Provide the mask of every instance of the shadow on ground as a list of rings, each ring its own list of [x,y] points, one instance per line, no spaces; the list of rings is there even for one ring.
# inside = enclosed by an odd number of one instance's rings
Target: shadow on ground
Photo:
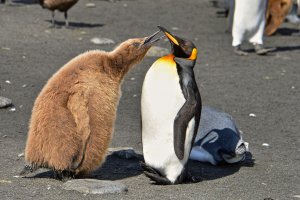
[[[137,157],[128,159],[122,158],[116,155],[108,155],[103,166],[91,174],[80,178],[89,178],[103,180],[108,180],[112,181],[119,180],[131,177],[137,176],[143,173],[143,169],[141,168],[140,163],[143,159],[142,155],[138,155]],[[237,164],[224,164],[216,166],[196,161],[190,160],[189,164],[190,170],[193,176],[200,180],[212,180],[217,179],[231,175],[239,171],[241,167],[254,167],[254,159],[252,159],[252,154],[248,153],[245,160]],[[51,171],[46,171],[27,178],[54,178],[54,173]]]
[[[241,167],[252,167],[255,165],[255,161],[252,157],[252,155],[249,151],[246,155],[246,159],[240,163],[232,164],[225,163],[220,165],[214,166],[210,164],[196,161],[190,161],[190,168],[192,175],[204,181],[207,180],[213,180],[232,175],[233,174],[239,171]]]
[[[78,28],[93,28],[102,27],[106,25],[104,24],[90,23],[80,22],[69,22],[69,27]],[[55,28],[60,28],[65,26],[65,21],[57,21],[56,19],[55,24]],[[44,20],[50,23],[51,25],[52,21],[50,20]]]
[[[299,29],[289,28],[280,28],[275,32],[275,36],[278,35],[285,36],[289,36],[293,35],[297,33],[299,33]]]
[[[276,52],[280,52],[291,51],[300,50],[300,46],[283,46],[281,47],[277,47]]]

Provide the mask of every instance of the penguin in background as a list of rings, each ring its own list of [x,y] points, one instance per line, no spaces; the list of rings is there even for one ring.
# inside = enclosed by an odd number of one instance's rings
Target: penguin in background
[[[191,175],[188,170],[188,159],[199,127],[202,104],[200,95],[194,75],[193,69],[197,58],[197,49],[191,41],[183,39],[172,34],[164,28],[159,26],[158,28],[164,33],[171,43],[172,53],[158,59],[151,67],[148,71],[143,82],[141,102],[142,126],[142,136],[143,152],[145,163],[141,163],[144,170],[145,175],[154,181],[158,184],[178,184],[187,181],[197,181]]]
[[[74,58],[58,70],[48,81],[36,99],[33,107],[25,151],[25,156],[26,164],[23,170],[20,174],[25,175],[35,171],[40,168],[47,168],[53,170],[56,178],[63,180],[81,175],[88,174],[98,168],[104,162],[114,129],[114,125],[116,117],[117,108],[121,94],[121,87],[122,81],[126,73],[142,60],[154,41],[158,41],[153,37],[160,31],[158,31],[150,37],[130,39],[120,44],[115,50],[108,52],[97,50],[86,52]]]
[[[237,55],[245,56],[249,54],[241,49],[241,45],[243,41],[248,40],[254,47],[255,51],[257,55],[264,55],[276,49],[272,48],[263,48],[263,38],[265,27],[266,22],[266,18],[267,0],[234,0],[234,12],[232,28],[232,38],[233,36],[232,44],[234,51]]]

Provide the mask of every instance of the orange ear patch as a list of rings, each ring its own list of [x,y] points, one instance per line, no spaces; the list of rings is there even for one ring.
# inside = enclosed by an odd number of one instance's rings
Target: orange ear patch
[[[192,51],[191,55],[188,59],[192,60],[196,60],[197,56],[197,50],[195,47]]]

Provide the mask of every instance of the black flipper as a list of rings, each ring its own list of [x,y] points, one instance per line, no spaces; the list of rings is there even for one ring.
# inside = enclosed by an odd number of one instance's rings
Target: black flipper
[[[178,73],[180,77],[180,83],[182,91],[186,101],[179,111],[174,121],[174,148],[176,156],[181,160],[184,158],[184,155],[186,132],[188,125],[192,118],[195,117],[195,129],[192,141],[192,145],[198,130],[200,119],[201,107],[201,99],[196,82],[194,77],[193,68],[195,64],[195,61],[187,59],[179,58],[173,58],[177,64]]]
[[[192,90],[189,85],[186,89],[187,89],[187,93],[188,95],[186,101],[178,113],[175,119],[174,124],[174,146],[176,155],[181,161],[184,157],[184,149],[185,145],[186,131],[189,123],[194,116],[194,110],[196,109],[197,103],[193,90]]]

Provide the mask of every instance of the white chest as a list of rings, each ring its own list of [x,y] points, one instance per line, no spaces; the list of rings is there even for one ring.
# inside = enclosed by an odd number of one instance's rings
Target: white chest
[[[155,64],[148,71],[144,81],[143,87],[141,104],[142,114],[142,136],[144,157],[146,164],[157,169],[163,174],[167,176],[170,181],[175,181],[179,174],[180,175],[189,156],[194,127],[194,119],[191,120],[187,129],[184,160],[179,160],[176,155],[174,148],[174,139],[173,129],[175,117],[180,109],[186,101],[184,97],[181,89],[177,72],[176,66],[155,66]]]

